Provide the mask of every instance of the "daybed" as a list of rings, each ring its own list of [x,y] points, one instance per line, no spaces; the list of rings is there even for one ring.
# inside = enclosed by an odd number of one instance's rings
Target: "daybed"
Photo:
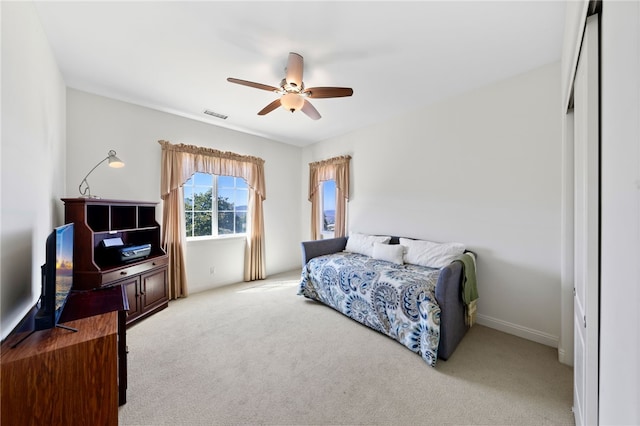
[[[303,267],[298,294],[323,303],[355,320],[396,340],[420,355],[430,366],[435,366],[437,357],[447,361],[475,319],[475,301],[477,294],[475,283],[475,254],[462,249],[458,255],[427,260],[434,267],[427,267],[405,262],[407,260],[419,263],[425,258],[416,260],[416,249],[398,244],[413,244],[413,240],[395,237],[377,237],[352,234],[352,245],[347,237],[302,242],[302,255]],[[407,254],[413,254],[409,260]]]

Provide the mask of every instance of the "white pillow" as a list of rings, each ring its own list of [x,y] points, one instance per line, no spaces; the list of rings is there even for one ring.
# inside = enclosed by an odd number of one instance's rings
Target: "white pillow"
[[[392,245],[375,242],[373,246],[373,258],[390,262],[397,264],[403,264],[403,258],[405,247],[401,245],[397,244]]]
[[[463,254],[465,250],[465,246],[460,243],[438,243],[422,240],[413,240],[404,238],[400,238],[400,244],[406,247],[404,258],[404,262],[433,268],[441,268],[446,266],[459,256]]]
[[[345,249],[346,252],[350,252],[355,253],[366,255],[372,257],[373,255],[373,245],[375,242],[384,243],[388,243],[392,237],[388,236],[374,236],[363,234],[353,233],[349,235]]]

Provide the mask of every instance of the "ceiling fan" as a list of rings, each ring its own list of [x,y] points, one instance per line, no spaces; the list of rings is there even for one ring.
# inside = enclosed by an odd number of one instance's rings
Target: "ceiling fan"
[[[285,70],[286,76],[280,83],[279,87],[272,86],[234,78],[227,78],[227,81],[238,84],[269,91],[275,92],[281,96],[258,112],[258,115],[265,115],[274,110],[280,106],[292,112],[292,113],[299,109],[312,119],[316,120],[322,117],[316,109],[306,98],[331,98],[352,96],[354,89],[341,87],[321,87],[305,88],[302,78],[303,70],[303,57],[295,52],[289,52],[287,65]]]

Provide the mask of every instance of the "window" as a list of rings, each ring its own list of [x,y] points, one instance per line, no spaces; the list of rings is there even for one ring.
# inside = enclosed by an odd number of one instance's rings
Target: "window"
[[[326,238],[334,237],[335,217],[336,193],[336,185],[335,180],[322,181],[321,203],[320,208],[322,215],[321,234]]]
[[[184,193],[184,202],[186,233],[186,237],[200,237],[233,234],[242,234],[246,232],[246,224],[248,200],[248,185],[244,178],[229,176],[218,176],[205,173],[197,172],[183,185]],[[214,203],[214,193],[216,202]]]

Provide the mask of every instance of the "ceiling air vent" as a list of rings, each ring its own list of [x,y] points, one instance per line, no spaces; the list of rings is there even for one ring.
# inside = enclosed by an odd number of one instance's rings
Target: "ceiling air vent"
[[[208,115],[222,119],[226,119],[229,117],[226,115],[220,114],[212,111],[210,110],[205,110],[204,113]]]

